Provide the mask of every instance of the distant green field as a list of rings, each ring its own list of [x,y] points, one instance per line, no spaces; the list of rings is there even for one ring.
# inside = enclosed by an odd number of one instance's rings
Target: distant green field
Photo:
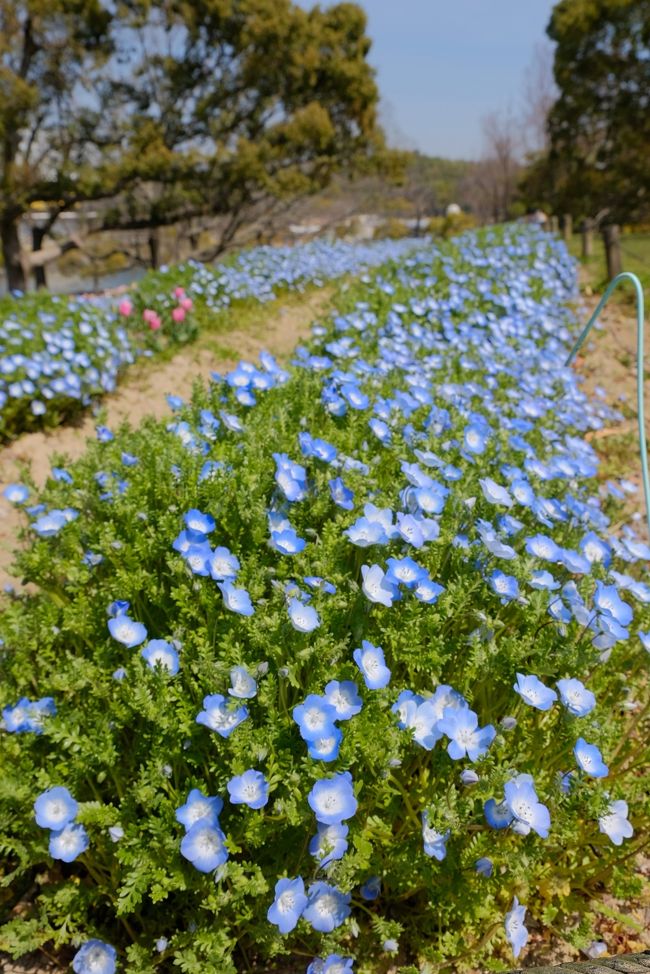
[[[650,288],[650,233],[623,233],[621,237],[621,245],[623,270],[638,274],[645,289]],[[581,260],[591,279],[592,286],[599,290],[606,282],[607,276],[604,246],[601,235],[594,235],[594,255],[586,260],[581,258],[581,234],[574,234],[569,246],[570,252]]]

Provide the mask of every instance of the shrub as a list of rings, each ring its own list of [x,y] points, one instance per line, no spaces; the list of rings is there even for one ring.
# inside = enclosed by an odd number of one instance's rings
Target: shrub
[[[614,538],[608,520],[627,485],[597,488],[597,458],[581,434],[612,418],[605,405],[589,402],[563,361],[573,329],[574,269],[562,244],[530,229],[477,234],[414,253],[339,294],[339,312],[320,325],[287,374],[269,357],[203,389],[166,424],[149,421],[139,430],[104,431],[66,478],[48,482],[18,565],[38,592],[13,596],[3,615],[2,699],[6,705],[0,790],[6,916],[0,947],[17,956],[42,944],[77,950],[76,970],[86,972],[94,939],[111,946],[125,971],[303,971],[313,956],[310,973],[414,971],[416,964],[504,970],[525,945],[527,921],[545,942],[560,935],[578,948],[589,941],[602,891],[626,898],[639,889],[631,868],[648,828],[646,654],[650,588],[636,567],[650,552],[630,531]]]

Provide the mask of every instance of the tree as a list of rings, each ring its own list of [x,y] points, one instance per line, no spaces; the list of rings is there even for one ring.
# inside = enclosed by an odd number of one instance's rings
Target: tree
[[[549,125],[551,144],[546,170],[550,190],[557,209],[589,217],[606,208],[612,221],[631,221],[644,219],[650,211],[650,166],[647,161],[650,148],[650,0],[563,0],[554,7],[547,34],[556,44],[554,74],[560,94],[550,114]]]
[[[364,11],[349,2],[305,11],[289,0],[125,0],[93,9],[93,0],[41,0],[0,0],[14,27],[2,53],[11,79],[9,105],[23,105],[11,125],[8,119],[3,130],[13,132],[10,178],[0,185],[0,203],[7,227],[2,248],[11,286],[20,286],[21,271],[16,256],[18,218],[35,199],[54,202],[53,220],[62,207],[85,200],[105,199],[94,231],[151,229],[151,252],[155,260],[156,228],[201,218],[225,217],[211,257],[225,248],[245,221],[260,219],[282,201],[323,188],[337,171],[352,171],[366,161],[379,141],[374,117],[378,91],[367,58],[369,48]],[[57,36],[56,85],[39,90],[39,80],[46,71],[53,36]],[[25,75],[20,47],[29,52],[37,28],[41,60]],[[41,150],[29,181],[19,157],[26,158],[35,141]],[[75,10],[87,18],[95,31],[81,30]],[[43,114],[53,120],[47,132],[39,120]],[[57,145],[71,146],[60,154]]]
[[[521,170],[520,153],[520,142],[517,124],[510,113],[503,114],[491,113],[483,119],[484,152],[482,157],[467,175],[464,191],[471,201],[472,209],[481,220],[500,222],[512,216],[512,211],[518,192],[518,182]]]

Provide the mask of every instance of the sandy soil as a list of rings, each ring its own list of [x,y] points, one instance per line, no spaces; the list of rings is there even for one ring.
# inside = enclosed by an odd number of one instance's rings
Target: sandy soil
[[[256,323],[249,329],[207,334],[169,361],[156,363],[144,361],[130,370],[126,379],[103,403],[106,425],[113,429],[126,420],[135,426],[146,416],[162,417],[170,415],[165,394],[172,393],[187,398],[196,379],[208,380],[211,372],[229,370],[241,359],[255,360],[262,349],[268,349],[281,359],[286,359],[300,339],[308,335],[312,321],[327,310],[333,291],[331,285],[309,295],[296,296],[261,306]],[[0,450],[0,493],[7,483],[22,481],[21,467],[27,464],[38,487],[44,484],[52,466],[50,458],[54,454],[65,454],[71,461],[82,455],[87,439],[95,436],[95,419],[89,414],[77,425],[66,425],[52,431],[27,434]],[[24,515],[0,496],[0,588],[9,583],[16,584],[16,579],[11,576],[10,567],[19,527],[24,523]]]

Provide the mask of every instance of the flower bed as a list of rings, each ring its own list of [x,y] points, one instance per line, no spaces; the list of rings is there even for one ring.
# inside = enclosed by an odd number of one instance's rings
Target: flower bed
[[[414,241],[383,241],[358,247],[344,243],[329,244],[319,241],[305,245],[281,248],[257,247],[213,267],[194,262],[147,275],[125,298],[83,298],[38,294],[0,300],[0,441],[28,430],[57,426],[115,387],[122,373],[142,353],[150,355],[172,345],[194,341],[201,328],[214,324],[215,314],[246,300],[266,302],[283,293],[302,290],[349,273],[357,273],[414,249]]]
[[[268,356],[239,368],[175,409],[171,421],[99,436],[86,457],[51,480],[38,504],[14,487],[15,501],[29,505],[30,537],[19,566],[41,593],[12,598],[2,617],[2,834],[8,921],[0,932],[0,948],[19,955],[42,944],[74,954],[74,971],[295,971],[330,974],[481,968],[505,971],[534,938],[539,946],[561,935],[577,948],[589,945],[603,890],[625,898],[639,890],[632,866],[648,825],[647,664],[650,588],[644,577],[650,550],[629,531],[612,537],[609,519],[630,484],[599,485],[596,456],[582,435],[612,418],[606,406],[586,400],[572,371],[561,366],[575,326],[567,302],[574,294],[574,268],[562,244],[529,230],[470,234],[453,243],[412,253],[340,294],[339,309],[284,371]]]

